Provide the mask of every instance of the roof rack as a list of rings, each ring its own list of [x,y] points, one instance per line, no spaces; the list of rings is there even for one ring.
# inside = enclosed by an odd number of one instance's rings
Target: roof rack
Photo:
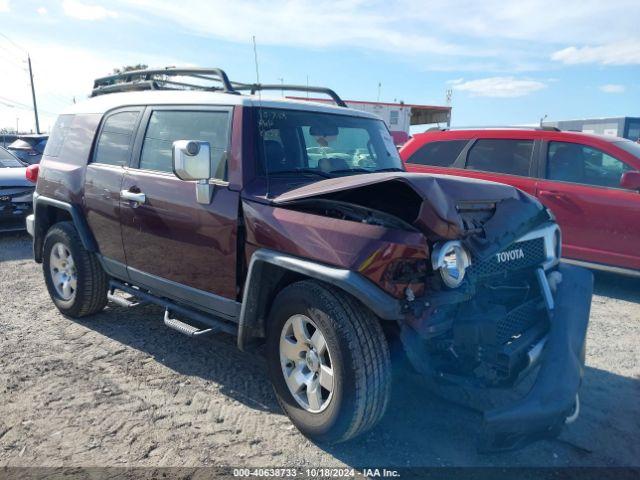
[[[256,83],[252,84],[248,84],[237,82],[231,82],[235,90],[240,91],[248,90],[253,96],[257,91],[274,90],[301,91],[306,92],[327,94],[340,107],[348,108],[347,104],[339,96],[334,90],[326,87],[319,87],[288,84],[262,84]]]
[[[91,97],[109,93],[143,90],[180,90],[187,89],[211,91],[222,91],[226,93],[236,93],[227,75],[221,68],[166,68],[164,69],[150,69],[129,71],[95,79]],[[207,85],[171,80],[170,77],[187,77],[198,80],[207,80],[215,83]]]
[[[238,94],[242,91],[249,91],[254,95],[257,91],[272,90],[279,90],[300,91],[327,94],[339,107],[347,107],[344,101],[331,88],[286,84],[262,84],[256,83],[250,84],[230,81],[226,73],[221,68],[178,68],[168,67],[164,69],[150,69],[129,71],[95,79],[91,95],[93,97],[104,94],[145,90],[187,90],[218,91],[231,94]],[[210,81],[206,84],[190,83],[188,79]],[[181,77],[178,81],[171,77]]]

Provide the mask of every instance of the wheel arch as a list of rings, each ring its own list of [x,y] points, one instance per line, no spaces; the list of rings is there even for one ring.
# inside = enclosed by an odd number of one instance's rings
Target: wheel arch
[[[34,208],[35,217],[33,243],[34,258],[36,262],[41,263],[44,240],[48,230],[55,224],[64,221],[71,221],[76,229],[79,235],[84,248],[91,252],[98,252],[97,242],[92,234],[79,206],[36,194],[34,196]]]
[[[400,320],[404,318],[399,301],[356,272],[323,264],[267,249],[259,249],[251,256],[244,289],[238,328],[238,347],[245,351],[254,340],[264,338],[266,321],[273,299],[281,289],[298,280],[313,279],[332,285],[354,297],[379,317],[386,320]]]

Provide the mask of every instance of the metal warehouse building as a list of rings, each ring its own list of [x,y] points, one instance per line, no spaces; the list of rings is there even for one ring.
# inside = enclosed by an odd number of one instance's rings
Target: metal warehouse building
[[[543,126],[549,126],[556,127],[562,130],[575,131],[623,137],[636,142],[640,137],[640,117],[611,117],[609,118],[603,118],[576,120],[556,121],[549,121],[543,122]]]

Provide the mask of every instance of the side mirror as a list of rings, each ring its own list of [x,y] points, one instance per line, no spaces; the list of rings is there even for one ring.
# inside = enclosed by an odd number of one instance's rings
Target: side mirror
[[[632,190],[640,191],[640,171],[626,171],[622,176],[620,182],[620,187],[627,189]]]
[[[188,181],[199,180],[208,180],[211,176],[211,163],[210,146],[208,142],[203,142],[192,140],[180,140],[173,142],[172,155],[173,170],[176,176],[182,180]]]

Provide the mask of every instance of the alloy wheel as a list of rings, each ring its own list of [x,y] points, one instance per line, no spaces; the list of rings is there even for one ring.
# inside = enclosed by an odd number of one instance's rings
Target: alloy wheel
[[[308,316],[297,314],[290,317],[285,323],[281,332],[279,346],[281,369],[290,392],[298,404],[307,411],[313,413],[318,413],[326,409],[332,398],[335,387],[335,380],[333,366],[330,353],[324,336],[316,324]]]
[[[65,244],[59,242],[54,244],[50,252],[49,265],[51,280],[57,294],[65,301],[71,300],[75,295],[77,287],[77,272],[73,258],[69,249]]]

